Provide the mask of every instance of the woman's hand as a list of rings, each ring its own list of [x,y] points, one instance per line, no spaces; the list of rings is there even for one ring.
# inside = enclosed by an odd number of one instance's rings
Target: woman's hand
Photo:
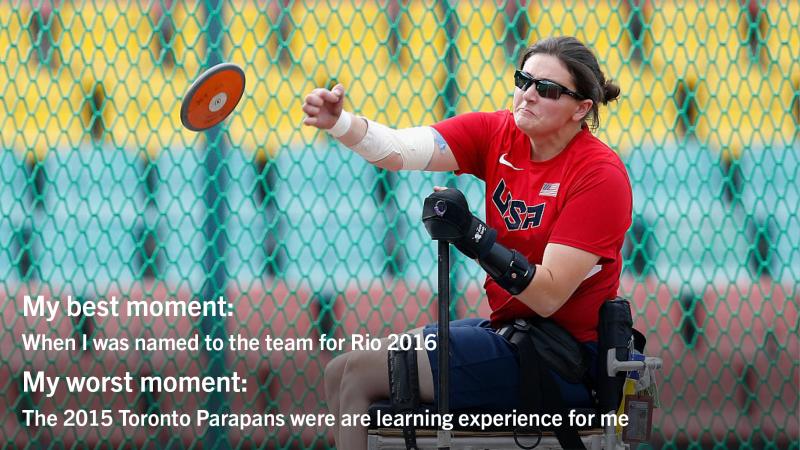
[[[303,120],[303,124],[309,126],[313,126],[323,130],[332,128],[342,112],[345,95],[345,88],[340,84],[338,84],[330,90],[323,88],[316,88],[305,97],[302,109],[306,116]]]

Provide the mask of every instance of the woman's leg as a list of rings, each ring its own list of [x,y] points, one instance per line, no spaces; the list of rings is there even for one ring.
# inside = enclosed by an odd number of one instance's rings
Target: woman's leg
[[[340,418],[339,407],[339,391],[342,378],[349,353],[336,356],[326,366],[324,372],[324,384],[326,400],[329,412],[335,415],[338,419],[332,428],[333,436],[335,441],[339,442],[339,422]]]
[[[343,415],[366,414],[370,404],[378,400],[389,398],[389,387],[387,357],[387,339],[381,339],[381,351],[355,351],[338,356],[327,365],[325,373],[325,386],[329,410],[337,416],[337,421],[341,421]],[[367,441],[367,427],[341,427],[337,425],[334,430],[337,447],[351,449],[366,449]],[[433,402],[433,382],[430,364],[426,350],[422,350],[417,353],[421,402]],[[415,329],[410,333],[420,333],[422,329]]]

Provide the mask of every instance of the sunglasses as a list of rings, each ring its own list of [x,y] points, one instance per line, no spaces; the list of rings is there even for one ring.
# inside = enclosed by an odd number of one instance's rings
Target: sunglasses
[[[534,84],[537,92],[541,97],[555,100],[559,99],[562,94],[568,95],[578,100],[583,100],[583,96],[555,82],[545,79],[537,79],[526,73],[516,69],[514,76],[515,86],[524,92]]]

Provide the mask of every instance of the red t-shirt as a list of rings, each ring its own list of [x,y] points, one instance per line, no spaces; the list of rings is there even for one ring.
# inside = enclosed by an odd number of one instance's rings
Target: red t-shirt
[[[494,113],[470,113],[451,118],[434,125],[451,148],[459,165],[458,174],[467,173],[475,175],[486,182],[486,223],[497,230],[500,243],[525,255],[532,264],[541,264],[545,247],[549,243],[557,243],[581,249],[600,256],[599,262],[564,305],[551,317],[581,342],[596,341],[599,309],[603,302],[616,297],[622,265],[621,251],[625,234],[631,223],[632,207],[632,192],[626,169],[617,155],[584,127],[557,156],[547,161],[537,162],[531,161],[531,141],[516,125],[511,111],[499,111]],[[535,316],[531,309],[487,277],[484,285],[492,311],[491,321],[496,326],[514,319]]]

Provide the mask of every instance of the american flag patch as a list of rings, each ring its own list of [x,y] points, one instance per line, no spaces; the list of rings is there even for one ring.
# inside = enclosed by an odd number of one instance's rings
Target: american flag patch
[[[560,183],[544,183],[540,191],[539,195],[542,196],[552,197],[556,197],[559,189]]]

